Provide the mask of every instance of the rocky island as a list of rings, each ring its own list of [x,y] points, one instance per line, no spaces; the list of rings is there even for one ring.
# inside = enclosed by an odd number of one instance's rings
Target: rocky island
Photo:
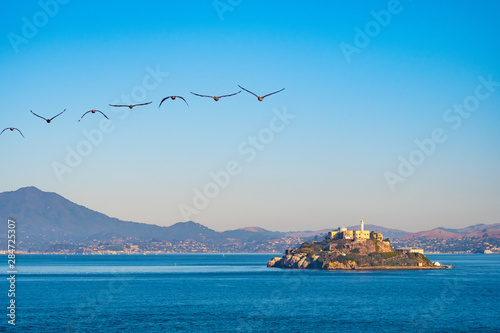
[[[299,248],[286,250],[284,257],[275,257],[268,262],[267,267],[298,269],[343,270],[397,270],[420,269],[443,269],[452,267],[432,262],[423,254],[423,250],[418,248],[406,248],[394,249],[388,239],[384,240],[381,233],[364,231],[364,221],[361,219],[361,230],[348,230],[344,228],[329,232],[321,242],[303,243]]]

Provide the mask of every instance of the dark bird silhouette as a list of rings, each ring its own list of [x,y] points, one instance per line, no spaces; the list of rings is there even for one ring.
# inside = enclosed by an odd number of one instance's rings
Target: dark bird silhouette
[[[57,117],[66,111],[66,110],[65,108],[62,112],[53,117],[49,119],[47,119],[37,114],[30,110],[31,113],[40,118],[45,120],[48,123],[50,123],[53,119]]]
[[[216,96],[203,95],[191,92],[191,94],[202,97],[207,97],[212,98],[216,101],[218,101],[220,98],[225,97],[233,96],[240,93],[241,91],[241,90],[235,93],[226,95]]]
[[[127,108],[132,109],[137,106],[142,106],[151,104],[153,102],[149,102],[145,103],[129,105],[111,105],[110,103],[110,106],[117,107],[129,107]]]
[[[271,95],[275,94],[284,90],[285,88],[282,89],[265,95],[263,96],[259,96],[256,94],[244,88],[239,85],[238,85],[240,88],[257,97],[259,101],[263,101],[264,98]]]
[[[163,98],[160,103],[159,106],[160,107],[164,101],[170,98],[170,99],[175,100],[176,98],[180,98],[181,99],[185,102],[187,106],[189,106],[187,102],[183,97],[179,96],[170,96]]]
[[[13,130],[17,130],[22,136],[24,139],[24,136],[20,130],[16,128],[12,127],[7,127],[9,128],[5,128],[1,133],[0,131],[0,136],[4,131],[8,130],[13,131]]]
[[[101,113],[106,119],[110,119],[101,111],[92,109],[92,110],[85,112],[82,116],[78,121],[82,121],[81,120],[85,115],[89,113],[93,113],[93,114],[97,112]]]

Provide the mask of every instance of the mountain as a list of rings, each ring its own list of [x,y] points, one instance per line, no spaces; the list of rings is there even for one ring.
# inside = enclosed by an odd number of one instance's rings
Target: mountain
[[[460,238],[464,235],[456,233],[439,229],[434,229],[432,230],[419,232],[410,234],[400,237],[397,239],[402,241],[404,240],[423,239],[447,239]]]
[[[306,241],[321,241],[326,233],[337,228],[312,231],[294,231],[288,232],[270,231],[256,226],[219,232],[192,221],[176,223],[168,227],[120,220],[108,216],[72,202],[55,193],[45,192],[33,187],[27,187],[14,191],[0,193],[0,218],[5,221],[9,218],[16,220],[16,243],[18,251],[79,253],[97,253],[146,251],[155,252],[280,252]],[[459,229],[438,228],[411,234],[405,231],[367,224],[364,229],[383,233],[384,238],[391,238],[396,246],[419,246],[429,251],[454,252],[477,252],[500,247],[500,223],[496,224],[480,224]],[[6,249],[6,231],[0,233],[0,248]],[[360,229],[358,224],[347,228],[351,230]]]
[[[271,231],[258,227],[248,227],[246,228],[242,228],[234,230],[230,230],[222,232],[222,236],[223,234],[226,239],[236,239],[241,240],[247,242],[258,241],[262,241],[280,238],[286,236],[286,233],[283,232]]]
[[[22,240],[27,244],[31,244],[64,240],[76,242],[94,238],[126,237],[133,235],[140,238],[157,236],[162,233],[162,227],[132,222],[120,221],[71,202],[56,193],[44,192],[34,187],[26,187],[16,191],[0,193],[0,216],[3,220],[11,218],[17,222],[17,238]]]
[[[479,224],[459,229],[455,229],[443,228],[441,227],[436,229],[461,234],[466,234],[472,232],[486,232],[491,229],[500,229],[500,223],[495,223],[497,224],[488,224],[490,225],[483,224]]]
[[[488,225],[484,224],[479,224],[459,229],[439,228],[431,230],[414,233],[403,236],[397,239],[402,241],[407,240],[424,239],[428,240],[435,239],[448,240],[453,239],[457,239],[489,237],[497,237],[500,233],[500,224],[492,224]]]
[[[479,224],[459,229],[439,228],[431,230],[414,233],[393,239],[393,244],[400,246],[415,246],[423,248],[427,252],[465,252],[482,253],[486,250],[491,250],[496,251],[500,246],[500,224]]]
[[[162,227],[162,232],[154,238],[161,238],[162,240],[173,241],[193,240],[199,242],[219,242],[224,240],[224,236],[220,233],[207,227],[195,222],[190,221],[186,222],[179,222],[171,226],[167,227]]]
[[[273,239],[284,237],[285,233],[269,231],[261,228],[255,227],[218,232],[200,224],[190,221],[177,223],[167,227],[121,220],[107,216],[80,205],[74,203],[55,193],[41,191],[35,187],[26,187],[15,191],[0,193],[0,218],[5,221],[9,218],[16,221],[16,238],[18,242],[17,250],[32,251],[52,251],[64,249],[74,249],[80,247],[87,247],[97,244],[105,244],[109,247],[115,248],[127,243],[142,244],[150,243],[175,244],[186,242],[195,244],[200,248],[209,251],[224,251],[222,245],[234,243],[247,248],[250,252],[253,248],[246,243],[266,243]],[[2,248],[6,247],[6,235],[2,234],[0,241]]]

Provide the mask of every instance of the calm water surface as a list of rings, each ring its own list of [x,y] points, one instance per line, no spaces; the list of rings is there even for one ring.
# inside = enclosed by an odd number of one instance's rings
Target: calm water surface
[[[454,270],[406,271],[337,271],[333,272],[268,269],[265,263],[275,255],[263,254],[223,254],[202,255],[187,254],[183,255],[86,256],[42,255],[22,255],[17,257],[16,312],[17,317],[15,331],[24,332],[267,332],[459,332],[500,332],[500,255],[427,255],[431,260],[454,265]],[[4,305],[8,305],[6,271],[7,256],[1,256],[4,264],[0,286]],[[5,306],[0,331],[13,330],[8,324]]]

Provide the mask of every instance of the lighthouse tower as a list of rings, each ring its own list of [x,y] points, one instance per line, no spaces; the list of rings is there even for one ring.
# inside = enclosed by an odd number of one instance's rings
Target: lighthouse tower
[[[362,235],[364,231],[364,220],[362,219],[360,223],[361,224],[360,228],[361,232]]]

